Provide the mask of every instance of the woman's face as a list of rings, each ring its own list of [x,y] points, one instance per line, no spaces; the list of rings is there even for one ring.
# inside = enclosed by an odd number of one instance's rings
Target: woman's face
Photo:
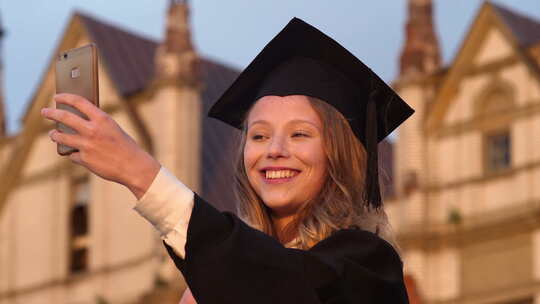
[[[249,113],[246,143],[244,149],[244,163],[249,181],[256,192],[263,201],[272,211],[274,217],[285,217],[293,215],[304,202],[316,196],[322,187],[326,177],[327,160],[323,149],[322,130],[323,126],[319,117],[306,96],[293,95],[284,97],[274,96],[265,96],[258,100]]]

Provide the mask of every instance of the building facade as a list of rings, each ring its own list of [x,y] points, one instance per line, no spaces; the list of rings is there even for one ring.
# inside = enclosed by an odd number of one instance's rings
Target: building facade
[[[540,195],[540,22],[515,11],[486,1],[479,10],[454,60],[446,67],[440,66],[437,40],[433,29],[431,1],[410,0],[409,5],[409,20],[406,40],[401,59],[401,73],[394,85],[400,94],[417,112],[401,127],[395,146],[395,168],[394,176],[396,196],[387,202],[387,209],[402,246],[406,275],[415,282],[417,298],[423,303],[540,303],[540,216],[538,212]]]

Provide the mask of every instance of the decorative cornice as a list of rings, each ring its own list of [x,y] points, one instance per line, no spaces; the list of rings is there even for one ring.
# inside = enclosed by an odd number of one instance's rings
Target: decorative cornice
[[[159,257],[154,251],[145,255],[109,266],[105,266],[87,271],[79,274],[70,275],[60,279],[53,279],[21,288],[10,290],[0,293],[0,300],[9,299],[42,291],[47,289],[56,288],[60,286],[64,286],[67,288],[81,281],[86,281],[95,278],[96,276],[109,274],[141,265]]]
[[[398,242],[404,250],[417,249],[429,251],[437,250],[448,247],[462,247],[483,241],[494,240],[519,233],[531,232],[540,227],[540,200],[535,200],[515,204],[509,207],[483,213],[479,215],[464,217],[460,224],[435,223],[419,223],[411,226],[398,234]]]
[[[515,64],[520,62],[520,57],[514,54],[513,55],[500,59],[493,61],[480,65],[472,65],[464,72],[463,77],[471,77],[476,76],[482,74],[489,74],[496,73],[507,67]]]
[[[466,178],[455,181],[444,183],[439,184],[435,183],[419,188],[419,191],[424,192],[430,194],[436,193],[442,191],[449,190],[461,187],[465,185],[469,185],[474,184],[491,182],[499,179],[506,178],[510,178],[515,176],[519,173],[536,169],[540,167],[540,160],[531,162],[518,166],[514,166],[502,171],[498,172],[485,172],[483,175]]]
[[[540,114],[540,100],[533,100],[525,102],[527,105],[522,107],[513,109],[511,112],[502,113],[496,117],[491,116],[487,117],[478,116],[468,120],[452,124],[441,128],[432,134],[439,139],[451,136],[458,136],[468,132],[482,131],[488,128],[499,120],[510,122],[520,119],[526,118]]]

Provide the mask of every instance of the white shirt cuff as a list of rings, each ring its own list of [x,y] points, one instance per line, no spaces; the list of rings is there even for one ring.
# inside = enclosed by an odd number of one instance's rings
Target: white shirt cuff
[[[187,231],[191,214],[194,204],[194,193],[186,186],[182,183],[170,172],[162,166],[159,172],[146,192],[138,201],[133,209],[153,225],[159,232],[162,238],[174,251],[180,258],[185,258],[185,246],[187,239]]]

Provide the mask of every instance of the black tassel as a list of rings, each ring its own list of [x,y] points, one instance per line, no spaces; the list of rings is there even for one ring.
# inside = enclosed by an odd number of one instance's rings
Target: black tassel
[[[378,134],[377,129],[378,125],[377,118],[376,99],[377,89],[373,86],[366,108],[366,117],[365,138],[367,157],[365,187],[365,200],[368,206],[375,208],[379,208],[382,207],[382,201],[379,184],[378,165]]]

